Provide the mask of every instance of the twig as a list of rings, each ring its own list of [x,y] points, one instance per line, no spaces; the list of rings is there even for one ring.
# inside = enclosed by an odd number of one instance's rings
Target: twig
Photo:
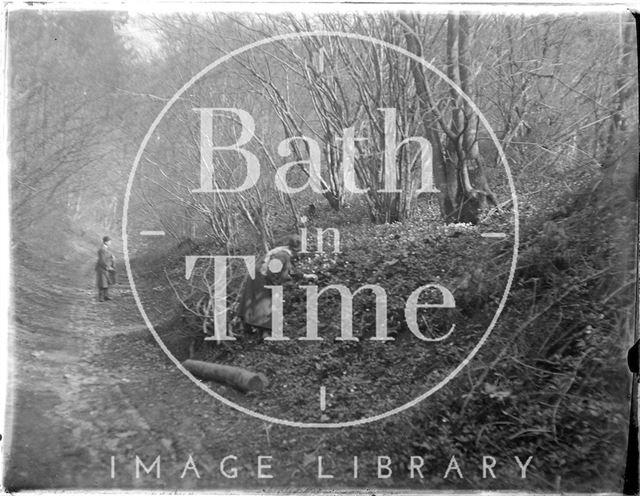
[[[610,294],[600,303],[605,304],[610,300],[610,299],[628,287],[636,283],[636,280],[630,280],[625,284],[621,286],[614,291]]]
[[[187,310],[196,316],[200,317],[201,315],[192,310],[184,301],[179,295],[167,272],[166,268],[162,270],[164,270],[165,276],[176,297],[185,309]]]
[[[557,436],[556,419],[560,404],[567,394],[573,385],[576,379],[578,374],[578,370],[580,366],[589,353],[588,349],[581,357],[574,369],[572,376],[564,390],[554,405],[551,419],[552,429],[553,436],[555,441],[558,442]]]
[[[579,281],[564,292],[556,299],[550,303],[520,326],[516,331],[512,333],[510,339],[490,365],[484,371],[478,382],[476,382],[467,396],[458,416],[462,416],[468,405],[477,387],[484,382],[489,373],[504,356],[506,352],[515,339],[536,320],[574,291],[578,285],[600,276],[608,271],[608,267],[600,271]]]

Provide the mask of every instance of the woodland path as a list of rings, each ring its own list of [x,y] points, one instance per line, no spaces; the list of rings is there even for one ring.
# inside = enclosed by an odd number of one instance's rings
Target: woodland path
[[[95,247],[85,241],[73,244],[71,253],[51,260],[32,256],[28,250],[16,250],[14,282],[14,330],[10,344],[10,371],[7,431],[3,432],[4,484],[8,490],[80,488],[111,489],[219,490],[228,495],[229,490],[265,489],[376,488],[406,487],[423,488],[452,487],[442,477],[449,458],[436,459],[423,478],[409,479],[407,470],[394,470],[393,478],[378,479],[375,465],[378,455],[402,457],[388,449],[389,439],[402,439],[409,447],[425,441],[414,434],[409,438],[406,417],[345,429],[303,429],[270,424],[234,410],[201,390],[176,368],[150,336],[135,303],[126,275],[121,271],[110,302],[98,302],[94,285]],[[154,470],[136,477],[136,457],[148,468],[160,456],[160,478]],[[268,473],[272,479],[258,478],[258,456],[270,456]],[[228,456],[237,457],[226,464],[227,475],[237,468],[237,478],[227,478],[220,470],[221,461]],[[334,475],[332,479],[318,479],[318,459],[323,456],[324,473]],[[232,401],[239,399],[239,392],[221,387],[218,391]],[[358,455],[358,478],[353,477],[353,455]],[[288,408],[287,399],[282,397],[282,408]],[[167,305],[162,296],[156,304]]]
[[[296,449],[292,444],[303,439],[296,430],[271,426],[230,409],[200,390],[164,356],[144,325],[124,273],[119,275],[119,283],[112,292],[113,301],[97,302],[94,288],[93,255],[85,247],[74,260],[61,261],[43,268],[38,260],[26,260],[28,270],[16,268],[15,338],[10,344],[10,356],[15,358],[9,390],[8,417],[13,419],[13,429],[4,435],[5,471],[5,488],[10,489],[43,488],[175,488],[262,487],[266,481],[256,478],[256,454],[263,453],[281,459],[275,479],[280,486],[294,476],[299,485],[313,484],[300,462],[303,455],[295,452],[318,444],[318,432]],[[159,454],[161,458],[161,478],[141,472],[139,480],[135,476],[135,460],[138,455],[148,468]],[[220,460],[227,455],[237,455],[238,479],[226,479],[219,471]],[[181,479],[189,455],[193,456],[200,478],[191,470]],[[115,462],[115,478],[111,477],[111,456]]]

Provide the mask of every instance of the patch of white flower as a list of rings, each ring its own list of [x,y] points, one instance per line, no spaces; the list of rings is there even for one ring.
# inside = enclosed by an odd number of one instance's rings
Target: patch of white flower
[[[478,232],[478,226],[470,223],[454,223],[443,226],[443,231],[445,235],[450,236],[457,233],[461,233],[461,234],[465,233],[469,234]]]

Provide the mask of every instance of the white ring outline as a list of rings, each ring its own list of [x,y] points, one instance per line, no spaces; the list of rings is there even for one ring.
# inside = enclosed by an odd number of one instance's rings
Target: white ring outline
[[[485,117],[469,96],[443,73],[427,61],[396,45],[361,34],[330,31],[313,31],[309,32],[291,33],[279,35],[254,42],[237,49],[211,63],[199,72],[180,88],[166,104],[153,122],[144,138],[136,155],[126,188],[123,209],[122,229],[123,249],[126,269],[135,301],[148,328],[164,352],[180,371],[188,377],[201,389],[228,406],[261,420],[287,426],[305,428],[334,428],[349,427],[368,424],[402,412],[418,404],[442,388],[456,376],[474,357],[489,337],[505,305],[514,277],[517,260],[519,240],[519,220],[517,196],[511,172],[504,152],[495,134]],[[476,345],[460,364],[441,381],[423,394],[404,404],[380,414],[356,420],[332,423],[310,422],[297,422],[269,416],[249,409],[237,404],[218,394],[187,371],[162,342],[145,312],[136,289],[129,260],[127,231],[127,216],[132,185],[139,162],[151,136],[164,116],[185,91],[198,80],[219,65],[244,52],[263,45],[287,39],[313,37],[343,37],[368,42],[391,49],[421,64],[448,83],[473,109],[494,142],[506,173],[512,197],[514,217],[514,243],[512,261],[508,281],[496,312],[489,326]]]

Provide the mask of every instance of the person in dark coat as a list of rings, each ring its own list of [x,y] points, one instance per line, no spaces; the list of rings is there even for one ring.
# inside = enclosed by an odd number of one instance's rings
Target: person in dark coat
[[[255,278],[246,277],[244,285],[236,312],[239,319],[243,322],[245,330],[255,328],[261,332],[263,337],[271,331],[271,307],[272,303],[271,290],[265,287],[269,285],[280,285],[292,279],[293,262],[301,247],[301,241],[299,235],[289,235],[279,245],[268,252],[256,267]]]
[[[98,251],[98,258],[95,266],[96,276],[96,280],[98,291],[98,301],[106,301],[111,300],[109,293],[109,286],[115,281],[115,259],[109,248],[110,248],[111,239],[107,236],[104,236],[102,240],[103,244]]]

